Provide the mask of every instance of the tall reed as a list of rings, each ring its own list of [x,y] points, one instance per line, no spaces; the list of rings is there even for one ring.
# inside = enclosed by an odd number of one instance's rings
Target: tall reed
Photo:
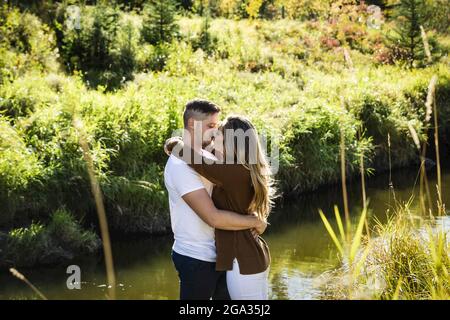
[[[27,284],[42,300],[48,300],[46,296],[35,286],[27,279],[24,275],[14,268],[10,268],[9,270],[13,276]]]
[[[82,121],[75,114],[73,123],[78,132],[79,144],[82,150],[84,161],[86,162],[92,193],[94,197],[98,216],[102,241],[104,254],[108,287],[108,299],[116,299],[116,282],[113,259],[112,250],[108,226],[107,218],[105,210],[101,188],[95,173],[94,164],[91,155],[86,133]]]
[[[428,38],[424,29],[423,26],[420,26],[421,34],[422,39],[424,47],[424,51],[427,59],[427,62],[431,64],[432,63],[432,59]]]

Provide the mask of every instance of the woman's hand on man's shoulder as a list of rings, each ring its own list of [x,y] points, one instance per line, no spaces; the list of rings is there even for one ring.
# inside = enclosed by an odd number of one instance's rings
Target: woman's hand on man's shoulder
[[[183,137],[175,136],[177,137],[173,137],[169,138],[165,141],[164,148],[165,153],[169,156],[170,156],[175,149],[182,150],[182,149],[184,145],[182,138]]]

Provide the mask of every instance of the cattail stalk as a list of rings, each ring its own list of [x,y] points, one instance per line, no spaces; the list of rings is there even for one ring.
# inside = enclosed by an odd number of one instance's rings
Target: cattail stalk
[[[410,122],[407,123],[408,127],[413,140],[416,147],[419,153],[420,157],[420,178],[419,197],[422,215],[426,213],[426,206],[424,194],[423,185],[425,170],[425,162],[424,157],[421,151],[421,146],[419,137],[416,130],[415,129]]]
[[[42,300],[48,300],[46,296],[29,281],[24,275],[14,268],[10,268],[9,270],[13,276],[17,278],[27,284]]]
[[[438,115],[437,110],[436,97],[435,95],[438,78],[435,74],[431,79],[429,89],[428,88],[427,104],[429,104],[431,109],[431,104],[433,105],[434,117],[434,139],[436,154],[437,180],[437,184],[438,204],[439,214],[443,214],[444,210],[442,196],[442,185],[441,168],[440,161],[439,140],[438,138],[439,134]]]
[[[432,58],[431,53],[427,36],[425,31],[423,27],[424,26],[420,26],[422,40],[423,42],[425,54],[427,58],[428,63],[432,63]]]
[[[78,119],[74,119],[74,125],[77,129],[79,133],[79,143],[83,152],[83,157],[86,163],[91,186],[91,190],[94,197],[98,216],[103,247],[107,278],[109,298],[114,300],[116,297],[116,284],[114,267],[111,244],[106,214],[101,189],[95,173],[93,161],[82,122]]]
[[[345,135],[343,131],[342,127],[340,127],[340,153],[341,173],[342,195],[343,197],[344,211],[346,223],[347,235],[347,240],[350,244],[350,219],[348,203],[348,199],[346,183],[346,170],[345,147]],[[341,96],[341,103],[345,111],[345,101]]]
[[[362,196],[363,208],[367,208],[367,200],[365,182],[365,174],[364,159],[364,155],[362,151],[360,154],[360,170],[361,180]],[[370,233],[367,219],[365,219],[365,227],[368,238],[370,239]],[[360,132],[359,133],[359,138],[361,141],[362,136]]]
[[[390,201],[391,193],[392,192],[393,197],[395,203],[396,201],[395,191],[392,179],[392,168],[391,149],[391,145],[390,134],[388,133],[387,137],[388,149],[388,153],[389,171],[389,208],[391,203]]]

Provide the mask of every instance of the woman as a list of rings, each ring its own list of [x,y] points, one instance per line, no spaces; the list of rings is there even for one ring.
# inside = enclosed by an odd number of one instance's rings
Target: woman
[[[255,128],[248,119],[240,116],[230,116],[219,128],[223,142],[215,139],[215,154],[220,161],[211,164],[211,159],[203,158],[187,146],[183,146],[181,140],[172,138],[166,142],[165,148],[169,153],[177,143],[177,148],[189,156],[177,155],[182,158],[195,170],[214,184],[212,199],[218,209],[228,210],[243,214],[257,214],[261,220],[266,221],[271,209],[274,190],[268,164],[263,153]],[[227,284],[230,296],[234,300],[252,299],[257,300],[266,300],[268,296],[268,274],[270,262],[269,248],[264,240],[250,230],[230,231],[215,229],[215,235],[217,255],[216,266],[217,271],[227,271]],[[235,135],[239,133],[245,133],[244,141]],[[222,153],[218,150],[220,146],[224,147]]]

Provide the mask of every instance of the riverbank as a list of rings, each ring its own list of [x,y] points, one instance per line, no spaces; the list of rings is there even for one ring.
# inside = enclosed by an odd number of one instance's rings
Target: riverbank
[[[380,64],[369,49],[381,34],[374,30],[366,30],[365,36],[354,41],[365,46],[331,46],[320,39],[328,35],[327,27],[307,21],[260,21],[217,19],[211,20],[210,32],[218,39],[214,55],[194,46],[190,39],[201,31],[202,19],[185,17],[180,20],[181,38],[165,46],[163,68],[157,71],[152,70],[147,60],[155,58],[154,47],[140,44],[137,38],[141,17],[128,13],[121,14],[124,21],[133,20],[130,35],[133,47],[148,67],[134,73],[132,78],[113,90],[103,85],[94,87],[78,72],[71,73],[64,69],[64,61],[58,54],[57,34],[36,16],[28,13],[23,21],[28,21],[33,28],[25,33],[31,48],[23,52],[12,46],[3,48],[1,63],[3,67],[0,97],[0,229],[5,233],[1,247],[10,247],[10,241],[23,241],[20,235],[27,234],[27,241],[34,246],[41,243],[33,223],[41,225],[43,231],[51,226],[53,214],[64,208],[79,226],[73,236],[81,243],[85,233],[94,231],[97,219],[85,164],[79,146],[79,131],[73,126],[75,117],[87,135],[96,171],[103,192],[110,230],[126,234],[167,234],[170,230],[167,199],[162,174],[166,157],[162,149],[163,141],[182,125],[181,116],[185,101],[199,96],[217,102],[223,109],[223,115],[238,113],[248,116],[279,148],[279,170],[276,177],[280,191],[287,199],[340,181],[339,153],[340,131],[345,135],[349,177],[357,176],[359,168],[359,154],[364,153],[366,168],[381,172],[389,167],[389,151],[392,169],[408,166],[419,159],[408,125],[413,126],[422,140],[426,139],[424,130],[425,102],[428,84],[433,75],[439,76],[436,92],[442,143],[448,147],[450,124],[450,71],[448,67],[448,39],[442,36],[441,55],[433,65],[418,69],[405,69],[398,65]],[[19,265],[27,251],[17,249],[14,257],[0,259],[10,265]],[[59,247],[59,240],[51,240],[53,249]],[[16,21],[12,28],[26,27]],[[68,248],[75,257],[78,250]]]

